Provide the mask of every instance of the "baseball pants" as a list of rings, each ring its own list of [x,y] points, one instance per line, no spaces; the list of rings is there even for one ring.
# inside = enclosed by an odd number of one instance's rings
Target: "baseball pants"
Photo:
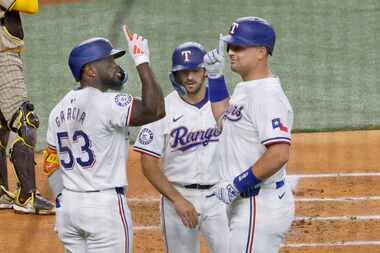
[[[286,184],[277,189],[263,186],[258,195],[250,198],[241,198],[232,203],[229,207],[227,211],[230,222],[230,239],[229,237],[230,246],[229,253],[277,253],[286,234],[289,230],[294,217],[294,199],[291,188]]]
[[[59,204],[56,209],[56,228],[59,239],[63,244],[66,252],[79,253],[131,253],[133,248],[132,242],[133,238],[132,219],[124,194],[113,189],[96,192],[76,192],[64,189]]]
[[[161,228],[164,238],[167,253],[196,253],[200,251],[199,234],[201,233],[207,241],[208,246],[213,253],[227,253],[228,243],[226,239],[229,233],[226,212],[226,208],[224,204],[216,198],[206,198],[207,195],[211,193],[210,190],[188,189],[181,187],[175,187],[188,201],[192,203],[199,214],[198,226],[194,229],[190,229],[184,226],[180,218],[177,214],[171,201],[163,197],[161,199]]]

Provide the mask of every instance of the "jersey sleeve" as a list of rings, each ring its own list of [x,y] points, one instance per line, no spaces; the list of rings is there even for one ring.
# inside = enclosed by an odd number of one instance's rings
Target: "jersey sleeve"
[[[108,123],[113,127],[120,128],[124,128],[129,126],[133,103],[133,98],[131,95],[124,93],[108,93],[107,96],[105,109],[102,113]]]
[[[58,149],[57,148],[57,138],[55,124],[55,120],[56,119],[52,118],[52,114],[50,114],[48,122],[48,127],[46,136],[46,140],[48,147],[54,150]]]
[[[254,116],[254,120],[258,130],[259,139],[261,143],[266,146],[269,146],[276,143],[291,143],[291,128],[293,121],[293,116],[292,111],[288,103],[278,96],[263,96],[255,101],[251,107],[251,112]]]
[[[162,119],[143,126],[141,128],[138,135],[134,145],[133,150],[142,153],[152,156],[156,158],[161,158],[162,154],[163,156],[165,141],[165,127],[166,117]]]

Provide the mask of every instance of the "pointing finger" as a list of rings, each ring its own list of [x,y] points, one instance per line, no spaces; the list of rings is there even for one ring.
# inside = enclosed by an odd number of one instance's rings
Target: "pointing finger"
[[[123,25],[123,31],[126,37],[130,40],[132,40],[133,36],[133,35],[128,29],[127,25]]]
[[[219,35],[219,45],[218,50],[220,55],[223,55],[224,53],[224,44],[223,35],[221,32]]]

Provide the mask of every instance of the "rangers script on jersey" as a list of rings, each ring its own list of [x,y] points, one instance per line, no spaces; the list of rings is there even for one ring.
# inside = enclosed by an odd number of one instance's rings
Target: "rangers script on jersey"
[[[165,157],[162,161],[162,168],[166,177],[170,182],[182,185],[195,184],[215,184],[218,180],[218,169],[210,163],[219,139],[220,131],[216,128],[216,124],[211,111],[211,107],[206,95],[203,105],[199,108],[186,102],[180,97],[175,90],[165,98],[166,117],[159,121],[146,125],[142,128],[134,146],[134,150],[151,155],[158,158]]]

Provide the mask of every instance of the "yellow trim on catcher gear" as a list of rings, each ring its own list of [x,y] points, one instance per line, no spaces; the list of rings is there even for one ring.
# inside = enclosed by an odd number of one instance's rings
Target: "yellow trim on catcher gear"
[[[6,145],[5,147],[1,141],[0,142],[0,149],[2,150],[6,150]]]
[[[34,147],[26,143],[24,139],[18,135],[17,136],[12,145],[12,149],[13,148],[15,144],[19,141],[21,141],[25,144],[24,145],[32,149],[34,149]],[[17,184],[20,184],[21,182],[18,177],[13,162],[10,163],[12,163],[12,167],[14,174],[16,178]]]
[[[0,187],[1,191],[2,191],[10,197],[10,198],[15,199],[16,195],[13,193],[5,189],[6,188],[2,185],[0,185]]]
[[[13,122],[10,121],[8,124],[9,124],[8,128],[9,126],[9,128],[14,130],[13,127],[14,124],[16,124],[16,127],[15,127],[17,131],[21,128],[22,125],[21,120],[22,114],[23,114],[22,110],[18,110],[17,113],[17,115]],[[11,123],[13,125],[10,125]]]
[[[12,39],[16,40],[17,42],[22,41],[23,41],[23,40],[11,34],[5,26],[2,26],[2,28],[5,34],[11,38]]]
[[[39,9],[38,0],[16,0],[14,4],[12,5],[10,9],[16,11],[24,12],[29,14],[33,14],[37,13]]]
[[[17,204],[21,206],[26,207],[30,199],[31,199],[32,204],[33,203],[35,202],[35,198],[36,192],[31,192],[31,196],[25,200],[24,201],[22,204],[19,200],[19,197],[21,192],[21,188],[18,188],[16,194],[16,198],[15,198],[17,202]]]
[[[39,127],[37,126],[30,121],[29,118],[30,115],[33,114],[33,111],[29,111],[26,115],[25,118],[27,125],[31,126],[32,128],[36,129]]]
[[[13,128],[13,125],[16,125],[15,128],[18,131],[22,126],[21,119],[23,115],[23,111],[21,110],[20,110],[16,113],[18,113],[15,119],[12,124],[8,127]],[[30,117],[33,113],[33,111],[30,111],[26,114],[25,119],[25,123],[29,126],[35,129],[39,128],[38,127],[35,123],[34,125],[30,120]]]
[[[9,130],[7,126],[8,125],[5,125],[0,122],[0,129],[4,129]]]
[[[17,135],[15,141],[13,143],[12,148],[18,141],[22,141],[24,144],[26,146],[32,149],[33,149],[35,148],[31,145],[27,143],[26,142],[21,136]]]

